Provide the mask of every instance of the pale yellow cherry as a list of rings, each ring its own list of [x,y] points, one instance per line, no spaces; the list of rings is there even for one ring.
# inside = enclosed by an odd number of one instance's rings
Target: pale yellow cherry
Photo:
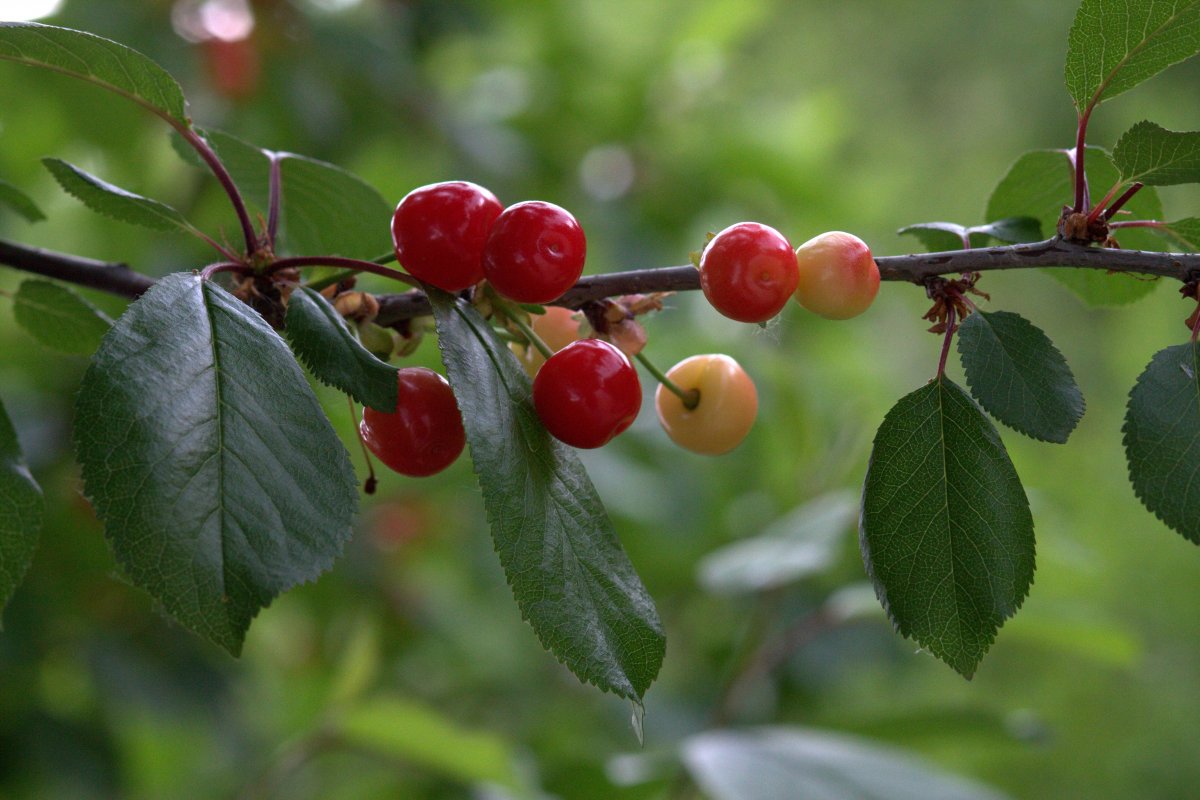
[[[868,247],[862,240],[849,233],[834,231],[821,234],[800,245],[796,250],[799,273],[799,281],[793,296],[800,305],[813,312],[828,319],[843,320],[859,315],[870,306],[878,291],[880,280],[880,273]]]
[[[756,418],[758,403],[756,388],[752,380],[733,358],[720,354],[707,354],[689,357],[678,363],[666,373],[668,379],[685,392],[698,391],[698,404],[692,409],[687,408],[682,399],[662,384],[658,387],[655,398],[657,414],[661,425],[672,440],[681,447],[701,454],[718,455],[731,451],[745,439]]]

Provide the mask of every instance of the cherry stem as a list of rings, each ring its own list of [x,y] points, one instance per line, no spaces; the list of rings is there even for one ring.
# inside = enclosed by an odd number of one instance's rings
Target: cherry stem
[[[1100,218],[1104,213],[1105,206],[1113,197],[1120,188],[1123,182],[1119,181],[1113,185],[1098,203],[1092,208],[1087,217],[1088,223],[1093,222]],[[1109,213],[1111,215],[1111,209]]]
[[[347,269],[333,275],[307,283],[306,286],[316,291],[335,285],[355,276],[359,272],[354,269]],[[396,260],[394,253],[372,259],[371,263],[382,265]]]
[[[278,153],[270,152],[270,158],[268,216],[267,231],[268,240],[273,250],[275,245],[281,202],[281,159]]]
[[[955,330],[955,326],[957,315],[952,304],[947,308],[946,329],[936,376],[939,381],[944,375],[951,343]]]
[[[356,405],[351,395],[346,395],[356,437],[362,449],[369,476],[364,483],[364,494],[374,495],[377,484],[377,479],[370,454],[361,433]]]
[[[342,267],[351,272],[367,272],[402,282],[415,287],[420,287],[420,283],[414,278],[405,273],[385,267],[373,262],[336,256],[306,256],[276,259],[266,270],[267,274],[272,274],[283,269],[321,266]]]
[[[1085,209],[1088,191],[1085,167],[1085,140],[1087,126],[1093,106],[1089,106],[1079,117],[1074,157],[1075,181],[1075,203],[1073,209],[1074,213],[1082,213]]]
[[[1110,219],[1145,185],[1140,182],[1135,182],[1119,197],[1109,207],[1105,213],[1106,218]]]
[[[233,179],[213,149],[193,128],[173,124],[179,133],[200,156],[228,195],[242,229],[247,255],[252,255],[258,248],[257,236],[244,201]]]
[[[201,270],[199,274],[202,280],[210,280],[214,275],[225,272],[237,272],[243,274],[249,274],[252,270],[244,264],[233,262],[219,262],[208,266]]]
[[[525,337],[527,344],[534,346],[544,358],[548,360],[554,355],[554,351],[533,330],[508,303],[496,297],[493,292],[492,297],[493,304],[500,309],[505,316],[521,333]]]
[[[699,389],[684,390],[669,378],[651,362],[643,352],[639,351],[635,357],[656,379],[662,385],[674,394],[679,397],[686,409],[693,410],[697,408],[701,398]]]
[[[1164,229],[1167,227],[1166,223],[1156,220],[1129,220],[1109,223],[1109,229],[1134,228],[1142,227],[1147,228]]]

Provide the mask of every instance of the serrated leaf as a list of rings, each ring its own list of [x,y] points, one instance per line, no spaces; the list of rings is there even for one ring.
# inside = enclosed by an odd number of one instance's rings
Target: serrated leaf
[[[1023,487],[993,425],[960,387],[943,377],[902,398],[887,414],[876,436],[864,488],[859,540],[864,562],[878,597],[899,632],[917,642],[966,677],[971,677],[1004,621],[1020,607],[1032,582],[1035,561],[1033,524]]]
[[[778,800],[782,798],[818,798],[822,800],[1001,800],[1005,796],[983,785],[950,775],[910,754],[855,737],[802,727],[764,727],[739,730],[716,730],[693,736],[684,741],[682,754],[685,765],[706,796],[714,800]]]
[[[0,205],[7,207],[30,222],[37,222],[45,219],[45,215],[29,196],[8,182],[0,180]]]
[[[965,249],[964,238],[968,235],[966,226],[948,222],[929,222],[910,225],[897,230],[897,235],[910,235],[917,239],[930,252],[938,252]]]
[[[351,521],[357,505],[356,481],[347,455],[285,343],[255,312],[219,287],[188,273],[167,275],[130,307],[105,337],[85,376],[77,399],[74,437],[86,491],[103,523],[113,553],[131,582],[149,592],[180,623],[237,655],[252,618],[279,593],[314,578],[330,566],[351,534]]]
[[[1084,400],[1066,361],[1044,332],[1016,313],[975,311],[961,323],[958,333],[958,346],[971,393],[984,408],[1000,421],[1018,431],[1036,439],[1064,443],[1084,413]]]
[[[1023,216],[1035,217],[1045,235],[1054,235],[1064,204],[1071,202],[1074,192],[1071,163],[1066,153],[1060,150],[1040,150],[1026,153],[1017,160],[994,190],[988,202],[985,217],[990,221]],[[1132,302],[1155,290],[1157,281],[1126,273],[1110,273],[1093,269],[1049,268],[1045,272],[1065,285],[1092,305],[1112,305]],[[1100,148],[1088,147],[1085,166],[1090,186],[1107,188],[1118,182],[1119,172],[1106,152]],[[1156,190],[1146,186],[1125,205],[1132,219],[1161,219],[1162,209]],[[1162,240],[1146,229],[1123,229],[1115,233],[1125,248],[1162,251],[1166,247]]]
[[[1065,70],[1067,88],[1079,112],[1085,113],[1102,101],[1117,96],[1155,75],[1167,67],[1200,52],[1200,0],[1082,0],[1068,37],[1068,49]]]
[[[4,609],[23,578],[34,556],[43,521],[44,505],[41,490],[32,477],[23,459],[13,426],[2,403],[0,403],[0,612]]]
[[[1119,170],[1123,181],[1127,183],[1137,182],[1158,186],[1200,182],[1200,132],[1180,132],[1170,131],[1152,122],[1143,121],[1136,124],[1122,135],[1114,148],[1113,159]]]
[[[1192,217],[1165,224],[1163,228],[1192,252],[1200,252],[1200,218]]]
[[[1192,542],[1200,545],[1200,484],[1194,479],[1200,470],[1200,346],[1191,343],[1164,348],[1155,355],[1131,391],[1123,429],[1125,448],[1131,482],[1138,499],[1163,522]]]
[[[375,357],[361,345],[338,312],[316,291],[301,286],[290,295],[286,320],[286,333],[294,351],[319,380],[348,393],[358,402],[386,413],[393,413],[396,409],[398,392],[397,369]]]
[[[438,290],[428,289],[436,320],[439,347],[461,411],[496,550],[523,617],[530,623],[543,645],[584,681],[638,702],[659,671],[665,651],[665,636],[654,604],[622,548],[600,500],[574,451],[548,435],[532,407],[529,379],[506,345],[472,306]]]
[[[81,201],[90,209],[113,219],[160,231],[179,230],[190,233],[195,232],[195,228],[176,210],[158,201],[138,195],[106,182],[67,162],[54,158],[43,158],[42,162],[64,190]]]
[[[49,69],[79,78],[122,95],[183,128],[190,126],[186,111],[186,102],[180,86],[167,72],[146,56],[121,44],[86,32],[29,22],[0,22],[0,59]]]
[[[13,299],[14,317],[22,327],[41,343],[54,349],[73,354],[89,354],[95,351],[113,323],[109,317],[75,292],[63,285],[43,280],[34,279],[23,281]]]

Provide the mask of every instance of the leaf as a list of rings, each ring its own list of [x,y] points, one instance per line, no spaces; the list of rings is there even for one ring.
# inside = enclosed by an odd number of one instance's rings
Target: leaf
[[[1185,248],[1192,252],[1200,252],[1200,217],[1191,217],[1164,225],[1164,229],[1168,231],[1172,236],[1182,243]]]
[[[898,230],[897,235],[910,235],[918,239],[928,252],[938,252],[964,249],[964,243],[963,239],[967,234],[967,227],[958,224],[946,222],[930,222],[910,225]]]
[[[1062,150],[1040,150],[1026,153],[1017,160],[992,193],[986,209],[986,219],[992,221],[1021,216],[1033,217],[1039,222],[1042,232],[1052,236],[1056,230],[1063,206],[1071,200],[1074,192],[1071,161]],[[1154,290],[1158,281],[1126,273],[1112,273],[1091,269],[1049,268],[1045,272],[1065,285],[1091,305],[1112,305],[1133,302]],[[1089,147],[1085,163],[1090,186],[1107,188],[1119,182],[1118,171],[1105,150]],[[1156,190],[1146,186],[1124,206],[1131,212],[1131,219],[1161,219],[1162,209]],[[1122,229],[1117,234],[1123,246],[1134,249],[1163,250],[1164,242],[1146,229]]]
[[[196,229],[176,210],[158,201],[135,194],[108,183],[67,162],[54,158],[43,158],[42,162],[65,191],[77,198],[92,210],[117,220],[160,231],[179,230],[193,234]]]
[[[0,59],[49,69],[79,78],[122,95],[182,128],[190,127],[186,111],[186,102],[179,84],[164,70],[145,55],[118,43],[86,32],[28,22],[0,22]]]
[[[1068,49],[1065,70],[1067,88],[1079,112],[1086,113],[1102,101],[1123,93],[1175,63],[1182,61],[1200,52],[1200,0],[1082,0],[1068,37]]]
[[[1044,332],[1019,315],[1011,312],[988,313],[976,311],[963,320],[958,332],[958,346],[971,393],[985,409],[1003,423],[1024,434],[1045,441],[1064,443],[1084,413],[1084,400],[1066,361]]]
[[[580,461],[572,449],[549,436],[532,408],[529,378],[505,345],[473,307],[436,289],[427,289],[434,311],[443,360],[460,407],[496,550],[523,617],[530,623],[543,645],[584,681],[638,702],[658,673],[665,651],[665,637],[654,604],[618,541],[610,521]]]
[[[1016,216],[997,220],[983,225],[974,226],[969,229],[972,235],[982,234],[1005,243],[1025,243],[1041,241],[1044,237],[1041,224],[1036,218],[1029,216]]]
[[[1003,795],[987,787],[944,772],[907,753],[850,736],[803,727],[762,727],[746,729],[709,731],[689,738],[683,744],[682,755],[686,768],[706,795],[714,800],[777,800],[781,798],[819,798],[823,800],[1002,800]]]
[[[43,521],[44,505],[41,490],[25,465],[14,429],[2,403],[0,403],[0,612],[5,607],[23,578],[34,556]]]
[[[357,500],[356,483],[346,452],[324,416],[302,372],[283,341],[255,312],[209,281],[187,274],[171,274],[160,281],[127,310],[105,337],[83,380],[76,404],[75,441],[86,492],[102,521],[115,557],[133,583],[149,592],[172,616],[197,633],[238,655],[251,619],[280,592],[316,577],[332,563],[349,537]]]
[[[962,389],[943,377],[902,398],[887,414],[877,434],[864,486],[860,541],[864,562],[878,597],[899,632],[915,641],[970,679],[1002,623],[1020,607],[1032,583],[1035,556],[1033,525],[1024,490],[994,427]]]
[[[1163,522],[1194,543],[1200,544],[1200,485],[1195,479],[1200,467],[1200,346],[1191,343],[1166,348],[1155,355],[1131,391],[1123,429],[1125,448],[1131,482],[1138,499]]]
[[[72,290],[60,284],[43,280],[31,279],[23,282],[14,297],[14,315],[18,323],[43,345],[68,353],[89,354],[95,351],[112,324],[112,319]]]
[[[286,332],[294,351],[320,381],[348,393],[357,401],[386,413],[393,413],[396,409],[398,392],[397,369],[375,357],[360,344],[339,313],[317,292],[302,286],[292,293],[289,300],[286,322]]]
[[[941,222],[920,223],[897,230],[899,235],[914,235],[929,252],[936,252],[965,249],[964,236],[970,243],[971,247],[982,247],[987,245],[991,239],[1009,243],[1036,242],[1042,239],[1040,223],[1032,217],[1014,217],[986,224],[967,227],[955,223]]]
[[[46,218],[43,213],[29,196],[8,182],[0,180],[0,205],[8,207],[31,223],[41,221]]]
[[[1136,124],[1122,135],[1114,148],[1113,159],[1119,170],[1123,181],[1127,183],[1137,182],[1157,186],[1200,182],[1200,132],[1176,132],[1167,130],[1151,122],[1143,121]]]

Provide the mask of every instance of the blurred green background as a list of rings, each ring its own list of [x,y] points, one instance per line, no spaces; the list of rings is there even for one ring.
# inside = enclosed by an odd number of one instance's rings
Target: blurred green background
[[[864,736],[1017,797],[1184,798],[1200,786],[1200,552],[1140,508],[1126,479],[1120,432],[1125,395],[1154,351],[1184,341],[1186,308],[1167,285],[1127,309],[1088,309],[1045,274],[987,274],[990,307],[1016,310],[1042,326],[1071,361],[1089,409],[1067,446],[1041,444],[1001,431],[1033,505],[1039,566],[1031,594],[969,683],[894,633],[866,587],[852,519],[842,519],[832,540],[797,527],[794,510],[830,492],[859,491],[874,431],[892,403],[933,376],[940,342],[919,318],[929,302],[914,286],[886,284],[871,312],[847,323],[826,322],[793,307],[765,330],[728,321],[688,295],[648,322],[651,355],[663,368],[694,352],[730,352],[758,381],[760,421],[736,452],[713,460],[674,449],[659,429],[648,404],[630,433],[584,459],[665,622],[669,646],[661,677],[646,697],[645,747],[637,745],[628,704],[581,685],[546,653],[520,619],[493,552],[468,458],[431,480],[385,475],[344,558],[321,580],[281,597],[257,618],[238,661],[160,617],[146,596],[122,582],[84,500],[69,449],[72,399],[87,361],[46,351],[0,313],[0,392],[47,498],[48,520],[34,565],[5,613],[0,643],[0,797],[502,798],[647,798],[692,796],[673,753],[710,723],[798,725]],[[851,229],[883,256],[916,248],[895,229],[929,219],[978,224],[990,189],[1024,150],[1071,145],[1075,118],[1061,75],[1074,2],[749,2],[745,0],[255,1],[247,51],[193,41],[204,4],[153,0],[68,0],[47,22],[91,31],[143,50],[182,82],[194,119],[264,146],[326,159],[360,174],[393,202],[416,185],[444,179],[474,179],[508,202],[539,197],[571,208],[589,234],[589,272],[682,264],[709,232],[746,218],[777,226],[797,244],[826,229]],[[179,160],[160,121],[100,90],[54,75],[0,62],[0,178],[29,191],[51,219],[32,225],[0,208],[0,237],[131,265],[152,274],[196,268],[209,258],[202,244],[97,218],[60,190],[37,160],[50,154],[181,209],[203,229],[238,234],[215,183]],[[1176,130],[1200,129],[1200,62],[1191,61],[1104,105],[1091,126],[1091,142],[1110,147],[1120,132],[1144,117]],[[787,533],[814,555],[807,566],[771,590],[720,589],[702,568],[711,552],[762,533]],[[745,654],[789,640],[801,644],[721,701]],[[1162,192],[1169,219],[1200,214],[1200,195],[1193,187]],[[354,444],[344,398],[321,395],[346,444]],[[244,59],[250,68],[222,74],[213,58]],[[0,268],[0,290],[13,291],[23,276]],[[115,315],[122,301],[88,295]],[[413,359],[437,364],[429,343]]]

